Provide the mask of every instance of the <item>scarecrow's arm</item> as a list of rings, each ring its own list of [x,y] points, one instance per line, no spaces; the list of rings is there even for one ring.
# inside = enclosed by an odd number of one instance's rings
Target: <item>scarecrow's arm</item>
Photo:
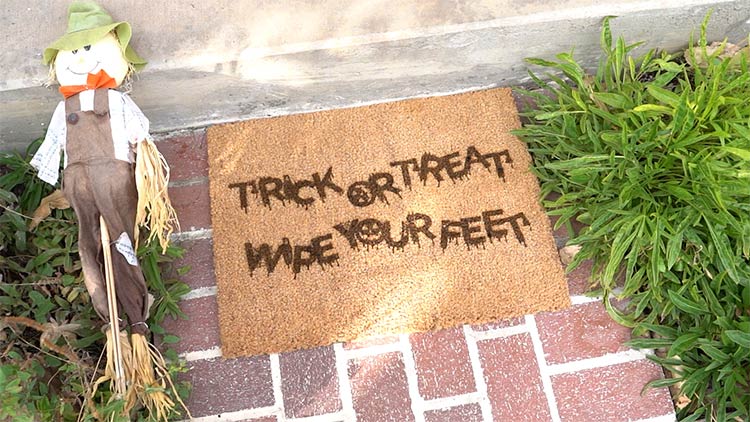
[[[64,149],[67,129],[65,119],[65,107],[64,102],[60,102],[54,112],[43,142],[30,162],[31,166],[38,170],[38,177],[42,180],[52,185],[56,185],[59,178],[60,154]]]
[[[150,122],[128,94],[121,94],[124,122],[124,129],[128,139],[133,146],[143,141],[151,141],[152,138],[149,132]]]
[[[148,240],[158,239],[164,252],[168,244],[170,235],[178,226],[176,215],[168,196],[168,190],[169,168],[165,160],[156,147],[149,133],[149,121],[135,103],[126,94],[122,94],[122,101],[124,121],[124,129],[128,139],[135,150],[136,171],[135,176],[138,195],[138,202],[136,214],[135,241],[136,249],[139,242],[139,227],[146,227],[149,231]]]

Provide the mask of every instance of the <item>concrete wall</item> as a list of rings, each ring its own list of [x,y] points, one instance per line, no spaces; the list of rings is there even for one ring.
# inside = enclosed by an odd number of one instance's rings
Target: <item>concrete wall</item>
[[[620,0],[616,2],[589,0],[380,0],[190,1],[107,0],[101,2],[117,20],[128,20],[134,27],[133,47],[151,63],[133,84],[132,96],[150,118],[155,132],[248,118],[300,112],[519,83],[527,79],[523,57],[549,57],[575,46],[576,56],[590,65],[596,63],[601,17],[608,15],[620,16],[612,23],[614,35],[625,34],[627,41],[649,41],[649,45],[672,49],[684,47],[691,31],[697,29],[708,8],[714,8],[708,36],[739,41],[750,33],[750,1],[682,0]],[[60,96],[54,88],[42,88],[48,71],[41,63],[41,53],[45,46],[65,32],[67,1],[1,0],[0,9],[0,127],[0,149],[19,149],[41,134]]]

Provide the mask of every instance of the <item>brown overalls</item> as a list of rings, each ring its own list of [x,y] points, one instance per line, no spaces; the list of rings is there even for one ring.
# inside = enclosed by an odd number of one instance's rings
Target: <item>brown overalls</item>
[[[78,217],[79,227],[79,247],[85,284],[95,309],[102,319],[109,322],[99,216],[103,216],[113,243],[124,231],[132,243],[137,200],[133,164],[115,158],[110,122],[108,89],[97,89],[94,95],[94,111],[81,111],[79,95],[72,96],[65,100],[67,136],[66,140],[67,166],[64,172],[63,192]],[[118,303],[127,316],[132,332],[146,334],[145,320],[148,314],[147,303],[147,287],[140,267],[129,264],[124,256],[114,248],[112,255],[114,276]]]

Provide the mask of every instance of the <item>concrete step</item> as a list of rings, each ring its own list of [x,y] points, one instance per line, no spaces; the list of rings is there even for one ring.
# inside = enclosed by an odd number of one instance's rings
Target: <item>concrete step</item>
[[[387,0],[377,2],[288,0],[281,2],[219,0],[212,2],[143,2],[110,0],[101,2],[116,19],[129,20],[134,28],[133,46],[152,63],[133,83],[132,96],[151,120],[153,133],[214,123],[359,105],[412,97],[435,95],[528,82],[524,57],[550,57],[575,46],[575,57],[590,67],[598,61],[600,24],[605,15],[619,16],[611,23],[614,35],[624,35],[629,42],[648,41],[645,48],[656,46],[669,50],[682,48],[710,8],[714,10],[709,29],[710,39],[742,40],[750,31],[750,2],[707,0],[621,0],[613,3],[591,0],[543,1],[484,0],[475,2],[453,1]],[[0,64],[0,149],[20,149],[42,134],[60,96],[55,89],[42,87],[48,72],[39,62],[43,48],[63,33],[66,23],[64,4],[51,9],[30,7],[25,0],[4,0],[0,6],[0,38],[5,39]]]

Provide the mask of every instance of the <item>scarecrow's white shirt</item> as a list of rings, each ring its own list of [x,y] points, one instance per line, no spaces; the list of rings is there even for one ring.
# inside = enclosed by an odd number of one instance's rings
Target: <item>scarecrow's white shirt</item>
[[[115,158],[127,162],[134,162],[134,155],[132,146],[145,139],[151,139],[149,132],[149,121],[128,95],[110,88],[109,94],[110,122],[114,147]],[[52,185],[56,184],[59,178],[59,164],[61,150],[64,155],[64,167],[67,167],[67,156],[65,150],[67,130],[65,106],[65,102],[61,101],[56,108],[49,125],[44,141],[30,163],[38,172],[38,178]],[[79,93],[81,111],[94,111],[94,90],[87,90]]]

